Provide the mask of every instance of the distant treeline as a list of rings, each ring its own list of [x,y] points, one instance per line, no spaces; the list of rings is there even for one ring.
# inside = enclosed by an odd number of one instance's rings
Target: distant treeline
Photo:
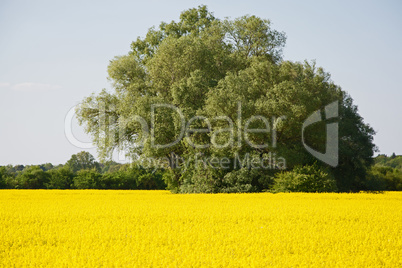
[[[0,166],[0,188],[11,189],[165,189],[166,186],[162,179],[163,171],[159,170],[152,170],[141,168],[143,167],[127,164],[121,164],[111,161],[104,163],[97,162],[91,154],[87,152],[81,152],[72,156],[66,164],[54,166],[50,163],[26,166],[22,165],[16,165]]]
[[[402,191],[402,155],[398,155],[398,157],[395,153],[390,156],[384,155],[380,155],[375,158],[375,164],[371,168],[368,173],[367,183],[370,189],[377,190],[381,190]]]
[[[159,169],[146,169],[139,165],[127,164],[120,164],[113,161],[102,163],[97,162],[89,152],[81,152],[74,155],[63,165],[54,166],[49,163],[38,165],[16,165],[0,166],[0,189],[151,189],[166,189],[169,179],[169,172]],[[306,192],[313,191],[336,191],[336,185],[332,185],[326,176],[320,176],[321,171],[314,165],[279,173],[273,178],[271,186],[263,190],[275,192],[300,191]],[[363,190],[380,191],[402,191],[402,157],[394,154],[390,156],[380,155],[374,159],[374,164],[368,171],[363,186]],[[236,184],[228,183],[227,192],[247,192]],[[318,180],[323,185],[313,190],[309,185],[312,184],[317,185]],[[301,177],[305,182],[300,184]]]

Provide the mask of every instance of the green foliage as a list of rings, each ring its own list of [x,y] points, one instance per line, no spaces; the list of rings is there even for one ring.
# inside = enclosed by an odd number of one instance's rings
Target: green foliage
[[[364,122],[350,96],[333,83],[329,74],[313,63],[282,61],[282,52],[286,39],[285,34],[272,29],[270,21],[253,16],[245,16],[231,20],[219,20],[202,5],[182,12],[179,22],[163,23],[157,28],[151,28],[143,39],[139,38],[131,44],[131,51],[126,55],[113,58],[108,67],[109,78],[115,89],[114,94],[103,90],[100,94],[87,97],[76,110],[79,121],[93,138],[102,160],[108,159],[116,148],[124,148],[132,158],[169,158],[173,155],[187,157],[198,153],[208,157],[227,157],[232,159],[234,154],[266,155],[273,152],[286,159],[286,167],[290,170],[296,166],[311,165],[316,161],[304,148],[301,142],[302,125],[308,116],[336,100],[339,104],[339,164],[337,168],[327,171],[329,176],[333,175],[340,191],[357,191],[365,188],[367,169],[372,163],[373,152],[377,149],[373,143],[374,130]],[[241,168],[195,170],[194,165],[187,167],[170,163],[168,172],[163,174],[163,178],[169,189],[175,192],[243,192],[269,190],[272,186],[272,180],[275,170],[253,171]],[[186,140],[169,147],[160,148],[152,144],[167,144],[177,139],[183,126],[177,112],[169,108],[159,108],[154,115],[154,124],[151,126],[151,104],[163,104],[178,106],[187,121],[195,116],[206,118],[228,116],[226,120],[214,120],[209,128],[205,120],[195,120],[185,127],[189,129],[209,129],[203,133],[193,133],[187,137],[193,144],[204,145],[215,141],[221,145],[236,140],[242,141],[242,145],[197,147],[192,145]],[[250,143],[266,146],[257,149],[245,143],[245,120],[256,115],[269,119],[270,126],[275,132],[248,134]],[[306,128],[308,144],[325,151],[326,134],[325,122]],[[263,121],[255,120],[248,126],[255,129],[266,126]],[[266,142],[276,138],[275,146]],[[310,177],[301,173],[294,178]],[[243,121],[237,119],[240,108]],[[140,180],[146,182],[149,175]],[[154,140],[148,135],[151,130]]]
[[[4,167],[0,167],[0,189],[3,189],[7,187],[6,176],[6,168]]]
[[[282,47],[285,42],[286,38],[285,34],[271,29],[269,20],[263,19],[253,16],[246,15],[232,21],[226,20],[223,22],[229,44],[235,49],[235,53],[246,58],[253,56],[267,56],[271,58],[271,60],[277,61],[281,59]]]
[[[38,166],[30,166],[28,167],[27,167],[16,177],[17,185],[16,187],[26,189],[43,189],[49,181],[49,174],[44,171]]]
[[[74,188],[79,189],[101,189],[101,181],[102,175],[92,168],[91,170],[82,170],[78,171],[76,176],[74,177],[73,182]]]
[[[0,171],[2,179],[5,184],[4,188],[10,189],[14,189],[18,187],[18,183],[16,179],[17,173],[19,173],[22,171],[16,171],[18,170],[14,167],[10,165],[4,167],[0,167]]]
[[[94,157],[89,153],[84,151],[80,152],[71,156],[70,160],[67,161],[66,166],[68,166],[73,173],[75,173],[81,170],[90,169],[95,169],[99,170],[99,163],[96,162]]]
[[[38,166],[44,171],[47,171],[53,169],[54,167],[51,163],[48,163],[44,164]]]
[[[339,191],[356,191],[364,189],[400,189],[400,171],[402,167],[402,156],[380,156],[376,158],[376,166],[368,171],[373,162],[372,156],[376,149],[373,140],[374,131],[369,125],[365,124],[350,96],[332,81],[330,75],[312,62],[292,62],[281,59],[287,35],[272,28],[270,20],[247,15],[238,18],[219,20],[204,5],[181,12],[179,21],[163,22],[157,27],[150,28],[144,38],[138,37],[131,45],[131,51],[126,55],[115,57],[108,66],[108,77],[114,88],[114,93],[103,90],[84,99],[76,111],[78,119],[97,146],[101,163],[96,162],[91,153],[83,152],[73,155],[66,165],[56,168],[49,163],[38,166],[8,166],[0,169],[0,188],[41,188],[58,189],[81,188],[118,189],[161,189],[165,187],[175,192],[248,192],[270,190],[290,191],[290,189],[320,191],[324,189],[334,190],[332,183],[334,178]],[[132,159],[169,158],[173,155],[186,158],[199,154],[208,157],[226,157],[232,160],[235,154],[264,156],[271,153],[282,156],[286,161],[287,172],[277,174],[274,184],[275,169],[263,170],[246,167],[212,168],[197,169],[192,161],[187,166],[170,162],[166,169],[146,169],[139,166],[122,166],[109,160],[116,148],[125,149]],[[302,125],[307,117],[335,100],[339,103],[339,164],[336,168],[324,170],[305,149],[301,142]],[[177,139],[182,126],[177,112],[169,108],[161,108],[155,113],[154,124],[151,124],[151,104],[170,104],[181,109],[186,122],[195,116],[202,118],[187,124],[186,129],[208,129],[202,133],[193,132],[176,145],[166,148],[157,148],[151,143],[166,144]],[[324,121],[306,128],[306,139],[308,144],[325,152],[326,132]],[[247,133],[245,121],[255,115],[268,118],[270,128],[276,132]],[[209,145],[214,141],[221,145],[235,140],[234,145],[225,147],[207,146],[202,148],[189,144],[188,139],[194,144]],[[255,149],[245,143],[246,135],[251,144],[264,144],[275,139],[276,143]],[[265,122],[256,119],[248,126],[255,129],[266,127]],[[212,118],[227,115],[227,120],[211,120],[210,128],[204,118]],[[151,139],[149,132],[153,132],[155,140]],[[242,119],[237,118],[241,109]]]
[[[112,161],[107,161],[99,165],[101,170],[101,173],[114,172],[118,171],[119,170],[121,165],[119,163]]]
[[[402,170],[402,155],[395,155],[395,153],[394,153],[389,157],[388,157],[385,155],[380,155],[375,158],[375,164],[379,166],[386,166],[397,169]]]
[[[157,173],[147,172],[143,171],[138,178],[137,183],[137,189],[149,190],[150,189],[165,189],[164,184],[162,179],[162,175],[161,173]]]
[[[183,174],[181,177],[181,181],[179,191],[185,193],[233,193],[256,192],[271,188],[273,181],[273,175],[275,171],[268,172],[262,169],[255,169],[243,168],[235,170],[216,169],[212,168],[208,168],[204,169],[191,169]]]
[[[346,96],[344,103],[344,105],[340,106],[339,115],[339,166],[335,169],[333,169],[333,173],[337,181],[338,187],[340,191],[355,191],[364,190],[367,171],[373,163],[373,154],[377,149],[373,142],[373,136],[375,133],[371,127],[363,122],[363,118],[358,114],[357,106],[353,105],[353,101],[350,96]]]
[[[70,189],[73,183],[74,174],[70,169],[68,166],[64,166],[64,167],[56,169],[53,169],[48,171],[49,177],[49,181],[46,186],[46,188],[51,189]]]
[[[96,162],[94,157],[89,152],[82,152],[72,156],[70,160],[64,165],[53,166],[49,163],[36,166],[25,166],[20,165],[14,166],[0,166],[0,189],[6,188],[13,189],[151,189],[165,189],[166,185],[163,179],[164,170],[145,169],[139,166],[126,164],[124,165],[111,161],[100,163]]]
[[[101,182],[101,189],[147,189],[165,189],[166,186],[162,178],[163,172],[159,171],[152,170],[148,170],[140,167],[132,166],[126,165],[128,166],[122,166],[119,171],[108,173],[103,174]]]
[[[368,178],[365,184],[367,190],[378,191],[402,191],[402,170],[386,166],[375,165],[370,169],[368,174]]]
[[[223,192],[230,193],[251,192],[255,192],[258,190],[257,189],[254,182],[253,184],[253,180],[256,176],[255,177],[256,170],[254,169],[249,169],[241,168],[243,169],[235,170],[226,174],[223,178],[221,190]]]
[[[333,176],[327,171],[314,164],[315,165],[296,166],[293,170],[279,173],[275,176],[275,183],[273,187],[273,192],[337,192],[337,187],[336,182]]]
[[[143,125],[138,122],[137,116],[145,118],[149,126],[151,104],[160,103],[168,103],[176,105],[185,111],[185,115],[187,119],[195,115],[203,109],[209,93],[228,73],[234,73],[246,67],[253,56],[266,56],[268,61],[274,57],[271,53],[279,54],[280,49],[284,46],[285,39],[284,35],[271,29],[269,21],[253,17],[243,17],[235,21],[219,21],[203,6],[182,12],[180,22],[161,23],[159,30],[151,28],[144,40],[138,39],[132,45],[132,51],[127,55],[113,59],[108,67],[109,77],[116,90],[116,94],[110,94],[104,91],[99,95],[86,98],[77,110],[78,119],[85,127],[87,132],[91,134],[99,150],[101,158],[111,155],[113,149],[119,146],[124,146],[133,154],[163,157],[171,153],[182,154],[186,150],[181,144],[174,148],[155,150],[150,146],[150,139],[145,138]],[[156,114],[158,123],[154,139],[158,142],[166,142],[177,138],[180,126],[178,117],[173,111],[166,110]],[[255,39],[259,36],[265,36],[261,43],[253,45],[247,42],[247,38]],[[232,40],[242,39],[234,46]],[[143,140],[143,146],[133,146]],[[248,51],[247,55],[242,51]]]
[[[312,62],[294,62],[282,60],[282,52],[286,39],[285,34],[272,29],[270,21],[253,16],[245,16],[231,20],[219,20],[204,6],[183,11],[178,22],[161,23],[158,28],[151,28],[143,39],[139,38],[131,44],[131,51],[126,55],[115,57],[108,66],[108,77],[116,92],[110,93],[104,90],[85,99],[77,109],[78,119],[97,146],[101,163],[96,162],[94,157],[85,151],[76,154],[63,166],[55,167],[49,163],[38,166],[8,166],[0,169],[0,188],[38,188],[61,189],[75,188],[98,189],[163,189],[166,185],[172,192],[200,193],[268,191],[355,191],[369,189],[382,189],[401,190],[402,156],[380,156],[376,158],[376,166],[367,171],[373,163],[372,155],[376,148],[373,142],[374,130],[364,122],[350,96],[331,81],[330,75]],[[339,165],[332,169],[324,169],[322,164],[314,164],[316,160],[305,150],[301,142],[302,125],[308,116],[335,101],[339,102]],[[243,156],[247,154],[260,157],[275,154],[286,159],[286,172],[278,173],[278,169],[257,169],[244,166],[223,168],[206,167],[199,169],[193,160],[185,164],[172,161],[163,169],[146,169],[140,166],[121,165],[109,160],[116,148],[124,148],[133,159],[182,157],[187,158],[198,154],[211,158],[215,157],[233,160],[235,154]],[[177,112],[169,108],[160,108],[155,114],[151,125],[151,104],[170,104],[180,109],[186,122],[195,116],[200,116],[183,127],[193,130],[206,129],[203,133],[194,131],[172,147],[156,148],[153,144],[166,144],[177,139],[183,126]],[[306,140],[309,145],[324,152],[326,139],[326,121],[306,128]],[[247,133],[246,128],[259,129],[266,128],[266,122],[257,119],[248,125],[244,121],[257,115],[269,119],[268,125],[273,132]],[[207,124],[206,118],[217,118],[227,116],[225,120],[217,119]],[[232,144],[229,146],[210,146],[212,141],[219,145]],[[263,145],[257,149],[249,144]],[[154,133],[154,139],[150,138],[149,132]],[[275,144],[266,144],[275,139]],[[242,118],[237,118],[240,110]]]
[[[188,193],[216,193],[220,192],[221,188],[221,179],[224,174],[218,170],[210,168],[204,168],[202,169],[191,169],[186,173],[181,176],[180,183],[177,187],[177,192]],[[169,184],[168,185],[168,189],[170,189]]]
[[[168,170],[166,170],[162,176],[162,178],[165,184],[166,184],[166,188],[170,190],[170,191],[174,193],[178,193],[180,190],[180,185],[179,176],[181,176],[173,171],[175,170],[170,169]]]
[[[137,182],[138,174],[135,174],[135,172],[119,171],[118,172],[112,173],[104,174],[101,182],[101,187],[104,189],[137,189]]]

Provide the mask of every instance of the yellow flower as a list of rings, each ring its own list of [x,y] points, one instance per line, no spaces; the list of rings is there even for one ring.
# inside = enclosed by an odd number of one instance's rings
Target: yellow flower
[[[402,192],[388,192],[384,194],[316,194],[298,193],[276,194],[265,193],[251,194],[207,194],[177,195],[164,191],[60,190],[1,190],[0,195],[0,267],[24,267],[28,266],[69,267],[254,267],[401,267],[402,245]]]

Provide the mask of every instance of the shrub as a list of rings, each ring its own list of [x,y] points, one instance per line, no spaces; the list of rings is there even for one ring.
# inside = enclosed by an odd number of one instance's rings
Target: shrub
[[[31,189],[44,189],[47,187],[45,186],[49,181],[49,177],[51,177],[38,166],[27,166],[22,172],[22,173],[18,175],[16,179],[18,184],[18,188]]]
[[[74,175],[72,171],[67,167],[62,167],[62,168],[50,170],[46,172],[50,175],[49,177],[49,181],[47,184],[47,188],[50,189],[68,189],[72,187]]]
[[[336,184],[334,177],[327,171],[315,164],[314,165],[296,166],[293,170],[279,173],[275,177],[275,183],[273,187],[273,192],[334,192],[338,190]]]
[[[398,169],[387,166],[374,166],[369,170],[367,178],[365,185],[367,190],[394,191],[402,191],[402,172]]]
[[[100,173],[93,169],[89,170],[81,170],[77,172],[77,176],[73,179],[74,184],[74,188],[81,189],[100,189],[101,187],[101,180],[102,176]]]
[[[6,183],[6,171],[5,167],[0,167],[0,189],[2,189],[6,188],[7,184]]]

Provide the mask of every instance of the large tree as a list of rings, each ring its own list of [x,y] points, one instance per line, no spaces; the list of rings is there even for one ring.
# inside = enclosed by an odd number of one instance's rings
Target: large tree
[[[115,92],[111,93],[104,90],[85,99],[77,109],[78,118],[97,145],[101,159],[109,159],[116,148],[125,149],[130,156],[139,160],[154,158],[166,159],[168,171],[165,177],[170,188],[177,191],[196,192],[213,192],[256,191],[269,188],[279,165],[271,161],[279,156],[287,162],[282,168],[291,169],[296,165],[312,164],[317,161],[303,146],[302,139],[303,124],[309,116],[333,103],[339,105],[337,113],[339,124],[339,161],[328,171],[333,173],[341,190],[359,190],[365,178],[366,167],[370,164],[375,147],[372,141],[374,132],[362,119],[348,94],[332,82],[328,73],[309,62],[300,63],[282,60],[282,49],[285,44],[285,34],[272,29],[270,21],[253,16],[245,16],[232,20],[219,20],[203,6],[183,11],[179,22],[161,23],[158,29],[151,28],[144,39],[139,38],[131,44],[131,50],[127,55],[115,57],[109,64],[108,70]],[[218,159],[235,163],[247,155],[253,158],[270,159],[272,165],[270,169],[254,169],[240,161],[240,165],[216,167],[208,161],[201,162],[201,170],[195,158],[201,156],[205,159]],[[307,128],[304,137],[309,146],[325,151],[326,133],[325,121],[320,121]],[[318,163],[327,169],[326,164]]]

